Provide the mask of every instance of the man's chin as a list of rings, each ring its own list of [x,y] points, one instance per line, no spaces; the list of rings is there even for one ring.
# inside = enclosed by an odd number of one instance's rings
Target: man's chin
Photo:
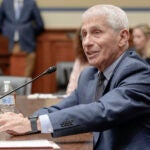
[[[99,66],[97,63],[93,62],[90,62],[89,60],[89,65],[96,67],[100,67]]]

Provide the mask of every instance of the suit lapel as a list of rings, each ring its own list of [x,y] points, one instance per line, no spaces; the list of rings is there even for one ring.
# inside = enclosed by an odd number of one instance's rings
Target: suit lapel
[[[117,70],[122,62],[128,54],[129,52],[129,50],[127,50],[124,55],[120,60],[116,67],[115,68],[106,86],[104,90],[103,95],[107,93],[111,88],[111,84],[114,85],[113,81],[112,83],[112,77],[113,79],[114,75],[117,71]]]
[[[94,78],[90,79],[88,83],[88,90],[89,88],[88,93],[89,96],[88,97],[91,103],[91,98],[94,102],[95,100],[95,95],[97,83],[98,77],[97,79],[98,74],[98,70],[96,74],[95,72]],[[92,87],[92,88],[91,89],[91,87]]]
[[[29,0],[24,0],[23,6],[21,12],[19,20],[22,20],[20,19],[24,18],[25,14],[30,12],[28,12],[30,9],[31,5],[31,1]]]
[[[9,2],[7,3],[10,16],[11,16],[11,18],[15,19],[15,15],[14,6],[14,0],[9,0]]]
[[[24,12],[25,14],[27,10],[26,9],[26,8],[30,7],[26,5],[28,5],[28,0],[24,0],[22,10],[21,8],[21,12],[19,20],[21,20],[22,17],[23,19]]]

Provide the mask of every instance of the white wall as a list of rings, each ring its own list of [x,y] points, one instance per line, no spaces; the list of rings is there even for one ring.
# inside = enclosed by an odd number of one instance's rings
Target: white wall
[[[84,10],[91,6],[98,4],[112,4],[126,9],[124,10],[130,9],[130,11],[126,11],[129,18],[130,25],[131,27],[140,23],[146,23],[150,24],[150,0],[35,0],[37,3],[41,11],[41,13],[45,23],[45,28],[75,28],[79,26],[80,24],[80,17]],[[0,0],[1,3],[2,0]],[[137,9],[136,11],[134,10]]]

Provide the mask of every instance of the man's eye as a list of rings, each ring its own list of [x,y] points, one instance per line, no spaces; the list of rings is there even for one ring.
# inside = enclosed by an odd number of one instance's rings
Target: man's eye
[[[84,39],[86,37],[86,33],[82,33],[84,34],[81,34],[81,39]]]
[[[99,34],[100,32],[101,31],[97,30],[93,32],[96,34]]]

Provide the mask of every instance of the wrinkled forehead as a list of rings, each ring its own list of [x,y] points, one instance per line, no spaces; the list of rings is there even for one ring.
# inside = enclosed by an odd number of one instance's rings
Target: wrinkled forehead
[[[104,15],[95,15],[93,16],[94,15],[82,18],[81,25],[81,31],[85,29],[91,28],[94,27],[99,27],[97,26],[101,27],[106,26],[107,28],[108,24],[107,21],[107,17]]]

